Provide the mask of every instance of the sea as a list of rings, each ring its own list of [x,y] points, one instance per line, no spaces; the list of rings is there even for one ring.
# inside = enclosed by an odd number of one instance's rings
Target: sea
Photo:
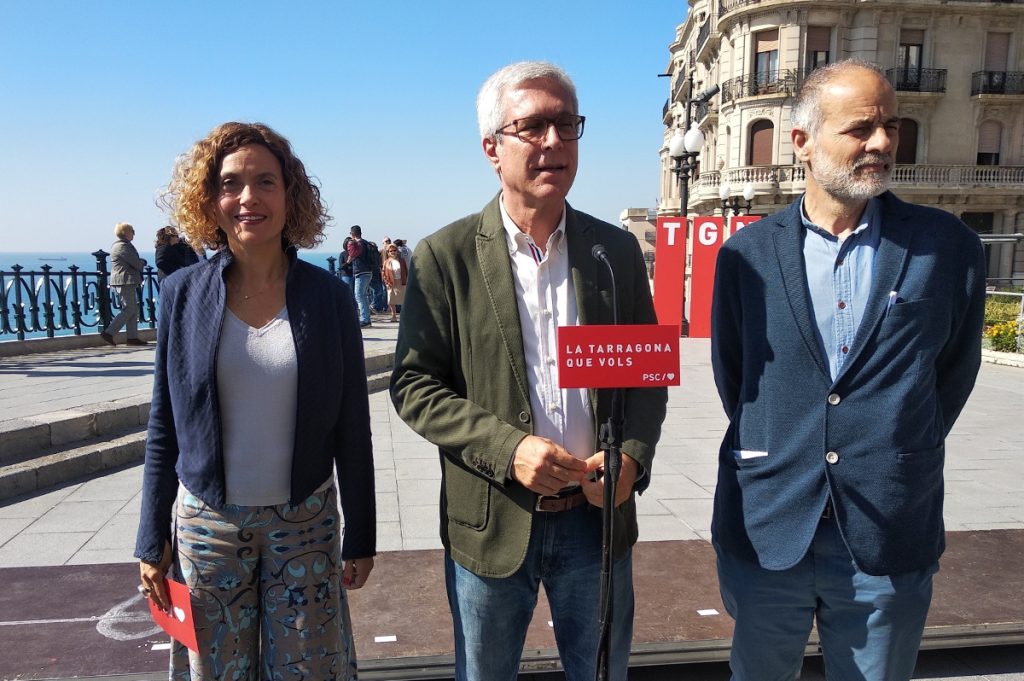
[[[78,266],[78,272],[97,272],[96,258],[90,252],[62,251],[14,252],[0,252],[0,293],[6,294],[8,316],[13,320],[13,307],[14,295],[12,290],[14,266],[21,265],[21,276],[26,277],[34,272],[39,279],[44,271],[43,267],[49,265],[51,276],[58,272],[70,272],[71,266]],[[337,258],[339,253],[322,250],[299,250],[299,258],[325,269],[329,269],[328,257]],[[155,252],[139,250],[140,256],[155,268]],[[0,342],[16,340],[17,336],[12,333],[4,333],[0,327]],[[26,334],[26,338],[46,337],[46,333],[41,331]],[[55,330],[55,335],[72,335],[74,330]],[[83,334],[95,332],[95,327],[81,330]],[[102,250],[109,253],[109,246],[103,246]],[[110,265],[108,254],[107,261],[107,269],[109,273]],[[142,324],[140,328],[148,328],[148,325]]]

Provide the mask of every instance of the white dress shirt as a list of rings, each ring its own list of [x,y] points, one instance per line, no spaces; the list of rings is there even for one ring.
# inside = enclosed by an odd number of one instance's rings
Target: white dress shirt
[[[579,324],[575,292],[570,272],[565,231],[565,209],[557,227],[549,238],[543,253],[531,237],[519,229],[500,202],[502,220],[506,231],[522,332],[533,421],[533,434],[547,438],[563,447],[577,459],[587,459],[597,451],[592,410],[587,389],[560,389],[558,385],[557,327]]]

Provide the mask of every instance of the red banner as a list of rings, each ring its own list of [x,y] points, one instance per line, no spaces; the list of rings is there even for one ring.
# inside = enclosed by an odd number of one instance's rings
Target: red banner
[[[735,216],[731,218],[730,225],[730,235],[735,233],[744,227],[760,219],[763,216],[751,215],[745,215],[741,216]]]
[[[716,260],[721,245],[724,241],[723,217],[702,216],[694,218],[693,256],[692,254],[689,320],[689,336],[695,338],[710,338],[710,318]]]
[[[657,218],[654,272],[654,304],[659,324],[681,326],[683,315],[686,250],[686,223],[681,217],[667,218]]]
[[[673,386],[679,385],[679,327],[675,325],[584,325],[558,327],[559,384],[561,388],[615,388]]]

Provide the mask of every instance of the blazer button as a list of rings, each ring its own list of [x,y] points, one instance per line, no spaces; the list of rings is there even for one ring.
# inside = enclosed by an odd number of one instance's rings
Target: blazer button
[[[525,411],[521,411],[518,416],[520,422],[525,424],[530,422],[530,415]]]
[[[830,464],[836,464],[839,460],[839,454],[834,451],[829,451],[825,457],[826,461]]]
[[[838,405],[841,401],[841,397],[836,393],[828,394],[827,400],[830,405],[834,406]]]

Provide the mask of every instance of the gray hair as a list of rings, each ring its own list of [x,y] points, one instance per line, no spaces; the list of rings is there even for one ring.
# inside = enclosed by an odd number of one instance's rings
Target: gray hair
[[[578,113],[579,108],[575,85],[565,71],[552,63],[540,61],[521,61],[504,67],[493,74],[485,81],[478,94],[476,102],[479,129],[482,138],[495,139],[497,130],[504,124],[504,95],[510,90],[516,89],[526,82],[537,80],[548,80],[556,83],[564,89],[572,101],[573,113]]]
[[[116,224],[114,228],[114,234],[117,238],[122,239],[126,239],[129,233],[134,231],[133,227],[130,223],[122,222]]]
[[[872,62],[858,58],[849,58],[828,64],[811,72],[801,85],[794,98],[790,115],[792,126],[814,136],[822,125],[821,96],[826,86],[839,76],[853,70],[866,70],[874,73],[883,80],[888,81],[880,66]]]

